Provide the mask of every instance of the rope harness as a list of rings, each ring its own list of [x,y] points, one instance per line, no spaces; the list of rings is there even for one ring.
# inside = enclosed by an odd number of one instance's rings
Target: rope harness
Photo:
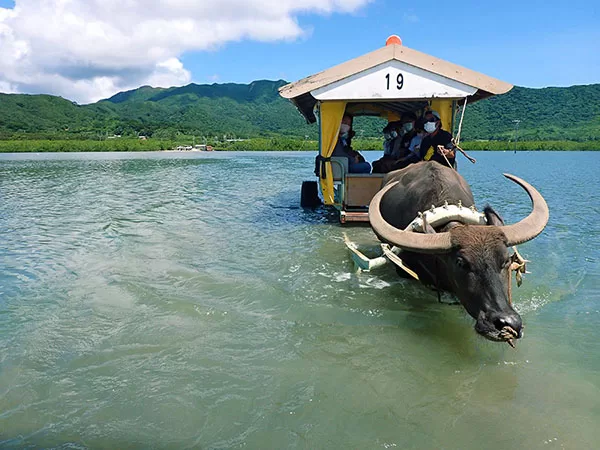
[[[457,147],[460,143],[460,139],[462,128],[463,121],[467,103],[467,97],[465,97],[464,106],[463,104],[461,115],[458,131],[455,140],[455,144]]]
[[[466,108],[467,104],[467,97],[465,97],[464,103],[461,109],[461,115],[458,130],[455,138],[451,141],[455,149],[461,152],[473,165],[476,161],[476,159],[471,157],[459,146],[460,142],[463,121]],[[456,168],[451,165],[443,150],[444,150],[444,146],[438,146],[438,151],[444,158],[448,166],[454,168],[456,171]]]
[[[512,305],[512,271],[515,271],[515,276],[517,283],[517,287],[521,286],[523,279],[523,274],[529,273],[526,270],[526,264],[528,261],[523,258],[519,253],[516,247],[513,246],[512,248],[514,252],[511,256],[511,264],[508,273],[508,296],[509,304]]]
[[[517,288],[521,286],[523,278],[523,274],[528,273],[526,270],[526,263],[529,262],[522,257],[514,245],[512,249],[514,253],[510,256],[511,262],[508,272],[508,299],[509,305],[512,305],[512,273],[514,270],[517,283]],[[518,334],[511,326],[505,326],[500,332],[500,338],[504,340],[513,348],[515,348],[514,339],[518,338]]]

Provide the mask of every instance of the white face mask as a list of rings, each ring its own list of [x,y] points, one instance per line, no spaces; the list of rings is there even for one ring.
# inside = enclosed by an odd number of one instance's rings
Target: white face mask
[[[426,122],[424,125],[424,129],[427,133],[431,133],[435,131],[437,127],[436,124],[436,122]]]
[[[340,128],[340,132],[341,134],[345,134],[349,133],[351,126],[347,124],[341,124]]]

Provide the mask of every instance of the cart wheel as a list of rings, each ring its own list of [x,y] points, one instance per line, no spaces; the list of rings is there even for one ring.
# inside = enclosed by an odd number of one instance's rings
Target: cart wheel
[[[321,205],[322,203],[318,195],[318,185],[316,181],[305,181],[302,183],[301,194],[301,207],[309,208],[313,208]]]

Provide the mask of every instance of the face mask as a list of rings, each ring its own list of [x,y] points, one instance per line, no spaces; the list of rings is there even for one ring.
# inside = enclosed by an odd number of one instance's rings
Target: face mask
[[[397,131],[393,130],[391,133],[391,138],[394,139],[398,136],[398,135]]]
[[[424,126],[424,130],[428,133],[431,133],[435,131],[437,127],[435,122],[426,122]]]
[[[340,129],[340,133],[343,134],[348,134],[350,130],[350,125],[346,124],[341,124]]]
[[[408,122],[403,125],[403,128],[405,132],[409,132],[413,130],[413,124],[412,122]]]
[[[388,133],[386,133],[384,134],[384,138],[387,142],[388,141],[392,140],[392,136]]]

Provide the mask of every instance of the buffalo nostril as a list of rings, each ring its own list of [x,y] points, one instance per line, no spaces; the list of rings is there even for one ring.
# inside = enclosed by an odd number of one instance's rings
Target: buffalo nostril
[[[513,329],[517,333],[519,338],[522,336],[522,320],[518,314],[508,314],[496,318],[493,323],[497,330],[501,330],[505,328],[505,327],[509,327]]]

